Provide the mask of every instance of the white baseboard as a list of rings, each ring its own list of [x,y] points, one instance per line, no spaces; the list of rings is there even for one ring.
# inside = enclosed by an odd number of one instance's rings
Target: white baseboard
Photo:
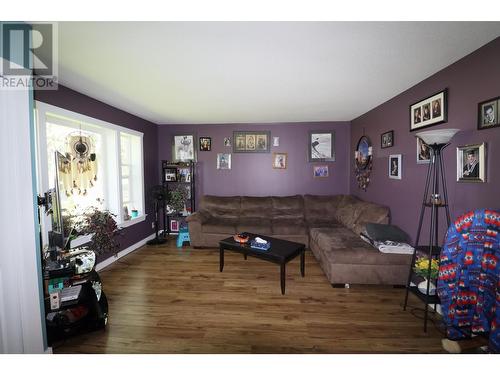
[[[143,246],[150,240],[156,237],[154,233],[140,241],[121,251],[115,256],[112,256],[97,264],[95,270],[99,271],[105,268],[115,262],[119,259],[134,251]]]

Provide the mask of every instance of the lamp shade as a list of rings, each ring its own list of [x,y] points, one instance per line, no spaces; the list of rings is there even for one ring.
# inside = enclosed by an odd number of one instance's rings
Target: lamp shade
[[[420,132],[415,135],[423,140],[426,144],[430,145],[439,144],[443,144],[448,143],[455,134],[461,130],[459,129],[439,129],[437,130],[433,130]]]

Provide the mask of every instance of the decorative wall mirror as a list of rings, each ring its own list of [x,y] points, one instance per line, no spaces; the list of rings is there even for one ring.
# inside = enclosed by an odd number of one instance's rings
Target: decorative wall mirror
[[[372,145],[370,139],[366,136],[362,136],[359,140],[355,152],[355,164],[356,166],[355,171],[356,175],[356,179],[360,188],[366,191],[368,185],[370,180],[370,175],[372,167]]]

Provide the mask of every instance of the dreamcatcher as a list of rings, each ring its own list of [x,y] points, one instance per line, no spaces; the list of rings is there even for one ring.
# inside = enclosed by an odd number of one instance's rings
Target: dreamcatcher
[[[79,195],[87,195],[88,189],[92,188],[97,180],[97,173],[98,165],[95,150],[94,142],[91,136],[83,135],[80,127],[79,133],[70,133],[66,138],[67,148],[66,156],[71,162],[71,166],[69,176],[60,176],[64,185],[67,197],[76,193]]]

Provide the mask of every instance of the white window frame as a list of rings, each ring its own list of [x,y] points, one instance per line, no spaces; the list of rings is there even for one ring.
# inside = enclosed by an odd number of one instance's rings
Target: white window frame
[[[39,101],[35,101],[35,110],[37,134],[38,161],[38,189],[41,194],[49,189],[48,172],[47,145],[46,130],[47,114],[51,114],[60,117],[67,118],[71,120],[96,125],[116,132],[114,137],[117,156],[115,162],[116,165],[112,166],[116,171],[116,176],[117,180],[116,187],[111,187],[109,178],[107,176],[105,182],[107,185],[108,195],[113,189],[116,196],[115,204],[110,205],[109,210],[116,215],[116,219],[118,226],[123,228],[136,224],[145,220],[147,216],[145,212],[144,155],[144,147],[143,145],[144,133],[124,127],[88,116]],[[129,134],[140,137],[140,160],[139,164],[141,167],[140,175],[142,186],[142,213],[137,217],[127,221],[123,220],[123,208],[121,158],[121,133]],[[50,221],[43,217],[43,226],[50,229]],[[106,141],[103,148],[107,148]]]

